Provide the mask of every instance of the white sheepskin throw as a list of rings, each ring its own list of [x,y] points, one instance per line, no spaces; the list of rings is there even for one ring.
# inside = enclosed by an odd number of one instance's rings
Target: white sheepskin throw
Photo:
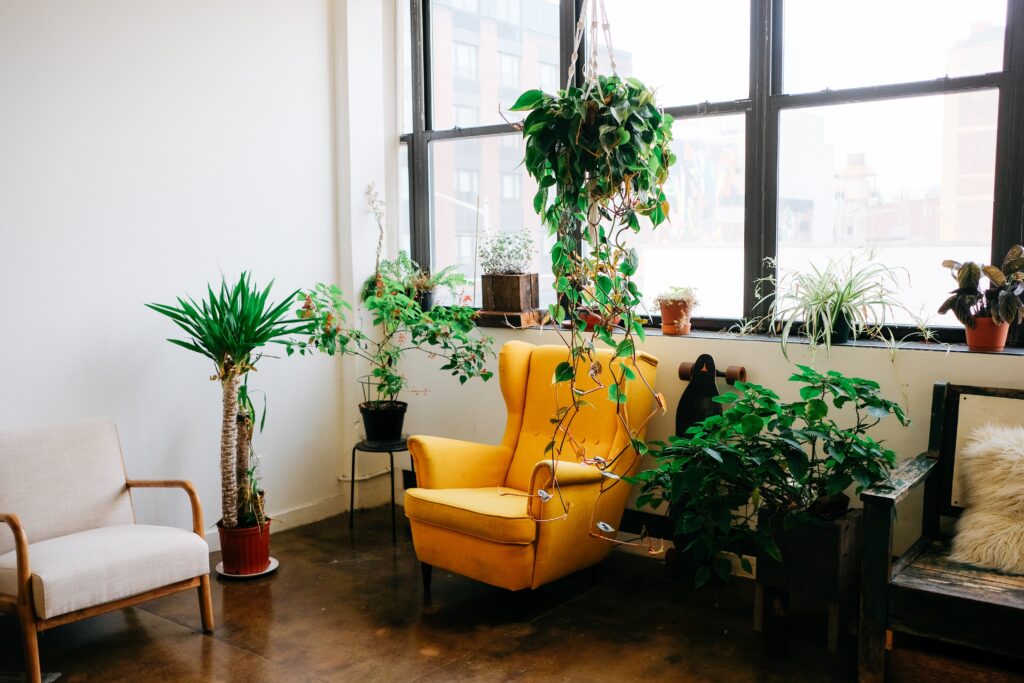
[[[951,560],[1014,574],[1024,574],[1024,428],[991,424],[975,429],[968,442],[956,455],[963,488],[965,508],[957,524],[957,531],[952,544]]]

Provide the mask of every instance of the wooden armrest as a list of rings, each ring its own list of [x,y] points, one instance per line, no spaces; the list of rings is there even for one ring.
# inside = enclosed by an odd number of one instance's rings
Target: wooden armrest
[[[205,538],[205,532],[201,504],[196,490],[191,482],[183,480],[128,480],[126,483],[129,488],[180,488],[186,491],[189,498],[192,510],[193,531],[198,535]]]
[[[29,561],[29,545],[18,515],[0,513],[0,521],[6,524],[10,529],[14,537],[17,565],[17,597],[19,601],[27,600],[29,595],[29,584],[31,577],[31,573]]]
[[[937,454],[933,451],[928,451],[904,462],[891,471],[887,479],[879,482],[861,492],[860,497],[865,504],[871,503],[884,504],[893,506],[909,494],[912,489],[920,484],[929,476],[937,461]]]

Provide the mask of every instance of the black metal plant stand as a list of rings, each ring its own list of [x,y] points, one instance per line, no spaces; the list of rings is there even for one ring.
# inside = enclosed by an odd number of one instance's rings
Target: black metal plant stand
[[[363,440],[357,443],[352,449],[351,464],[350,503],[350,511],[349,528],[354,530],[354,520],[355,512],[354,501],[356,480],[355,471],[356,455],[357,451],[371,453],[389,453],[390,492],[391,498],[391,516],[392,538],[394,543],[397,539],[395,510],[394,475],[394,452],[408,451],[407,436],[403,438],[397,441],[388,443],[380,443]]]

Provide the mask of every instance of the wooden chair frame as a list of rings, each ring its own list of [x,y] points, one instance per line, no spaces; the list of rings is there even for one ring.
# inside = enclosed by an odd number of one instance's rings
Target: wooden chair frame
[[[94,606],[47,619],[40,619],[36,613],[32,591],[29,544],[18,516],[12,513],[0,513],[0,522],[5,523],[14,535],[17,564],[17,580],[18,592],[16,596],[0,594],[0,610],[17,614],[22,628],[26,669],[30,683],[41,683],[41,670],[38,643],[38,634],[49,629],[190,589],[195,588],[198,593],[202,625],[204,633],[213,633],[214,621],[209,574],[204,575],[158,588],[141,594]],[[190,501],[192,512],[193,532],[204,538],[203,514],[197,492],[191,482],[179,480],[127,480],[127,488],[180,488],[186,492]]]
[[[880,683],[885,677],[885,653],[891,646],[893,624],[891,582],[941,537],[940,518],[960,516],[962,509],[951,504],[957,431],[959,424],[959,403],[962,396],[971,395],[1024,400],[1024,390],[957,385],[942,382],[934,384],[928,450],[892,470],[888,478],[863,491],[861,495],[864,510],[863,527],[862,581],[858,668],[860,683]],[[903,624],[895,629],[949,642],[1010,654],[1018,653],[1019,643],[1016,632],[1000,638],[967,638],[955,619],[934,619],[924,616],[917,625]],[[903,555],[893,558],[893,539],[896,505],[923,483],[924,489],[921,535]],[[978,611],[969,600],[951,597],[942,603],[945,607],[956,606],[961,613],[983,623],[997,613],[1009,623],[1020,618],[1020,612],[1009,604],[995,610]]]

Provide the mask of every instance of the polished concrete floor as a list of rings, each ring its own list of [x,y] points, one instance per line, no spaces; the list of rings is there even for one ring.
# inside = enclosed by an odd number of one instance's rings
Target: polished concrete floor
[[[392,545],[386,508],[357,513],[355,533],[349,533],[347,515],[273,535],[273,553],[282,564],[274,576],[248,582],[214,582],[214,600],[217,628],[214,636],[200,635],[196,594],[188,592],[46,632],[40,641],[44,671],[62,672],[61,681],[611,681],[819,682],[853,680],[853,656],[825,653],[825,611],[797,604],[787,625],[764,637],[751,629],[752,585],[745,581],[693,591],[669,575],[664,564],[642,557],[615,552],[597,571],[570,576],[534,592],[511,593],[435,570],[432,607],[423,606],[420,576],[407,528]],[[0,616],[0,673],[21,670],[20,634],[13,619]]]

